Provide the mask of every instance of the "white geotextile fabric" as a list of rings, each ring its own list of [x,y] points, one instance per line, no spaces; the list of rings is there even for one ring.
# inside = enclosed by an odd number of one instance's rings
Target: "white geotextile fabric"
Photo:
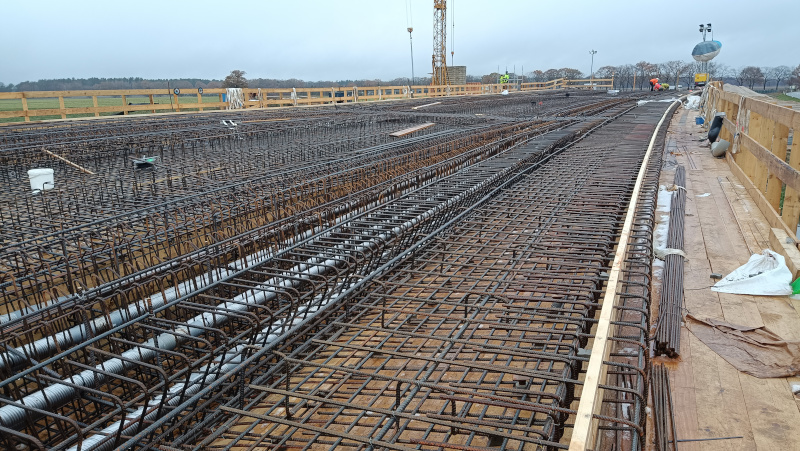
[[[684,104],[684,108],[687,109],[691,109],[695,110],[699,109],[701,98],[702,97],[698,96],[697,96],[692,95],[688,96],[685,103]]]
[[[745,265],[741,266],[715,284],[712,288],[713,291],[737,294],[775,296],[791,295],[793,290],[791,286],[792,274],[786,265],[784,256],[765,248],[761,254],[753,254]]]
[[[241,88],[227,88],[227,92],[226,94],[228,105],[228,109],[242,109],[244,102],[243,93]]]

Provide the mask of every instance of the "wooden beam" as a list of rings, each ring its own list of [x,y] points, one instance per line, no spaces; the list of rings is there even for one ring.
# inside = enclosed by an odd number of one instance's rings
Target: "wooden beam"
[[[27,98],[23,96],[21,100],[22,102],[24,121],[29,122],[30,120],[28,109]]]
[[[791,236],[795,235],[785,221],[785,217],[787,210],[787,203],[792,203],[790,192],[797,193],[788,186],[786,192],[786,198],[784,202],[784,218],[781,217],[765,197],[763,193],[758,190],[729,153],[727,153],[727,159],[732,173],[746,189],[771,227],[778,228],[782,228]]]
[[[400,137],[422,130],[431,127],[435,125],[435,123],[428,122],[416,126],[400,130],[389,134],[390,136],[395,137]]]
[[[741,145],[751,152],[754,157],[762,164],[764,165],[771,174],[775,174],[784,184],[800,192],[800,172],[791,167],[789,164],[782,160],[768,149],[756,141],[747,134],[741,132],[739,137]],[[756,185],[759,189],[762,187]]]
[[[83,172],[91,175],[95,175],[96,174],[74,163],[69,160],[54,153],[46,149],[42,149],[44,152],[54,157]]]
[[[414,107],[412,107],[412,111],[413,110],[419,109],[434,105],[441,104],[441,102],[435,102],[427,104],[426,104]]]

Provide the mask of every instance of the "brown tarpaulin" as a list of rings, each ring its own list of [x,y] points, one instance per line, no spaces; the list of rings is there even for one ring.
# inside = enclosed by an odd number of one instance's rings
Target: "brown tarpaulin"
[[[711,319],[701,320],[691,315],[686,315],[686,324],[689,330],[700,340],[738,370],[759,378],[791,377],[800,374],[800,341],[787,341],[765,327],[750,327],[732,324],[722,321]]]

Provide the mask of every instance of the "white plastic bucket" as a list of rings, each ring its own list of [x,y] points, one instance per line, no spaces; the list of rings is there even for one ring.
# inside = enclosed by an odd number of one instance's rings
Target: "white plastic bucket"
[[[28,171],[29,180],[30,180],[31,189],[35,191],[54,189],[54,170],[50,168],[39,168],[37,169],[32,169]]]

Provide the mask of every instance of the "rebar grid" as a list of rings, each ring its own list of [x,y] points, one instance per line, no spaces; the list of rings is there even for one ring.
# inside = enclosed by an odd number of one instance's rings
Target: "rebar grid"
[[[640,125],[620,123],[601,130],[594,139],[601,142],[627,131],[626,142],[613,146],[590,145],[593,139],[561,155],[439,238],[437,242],[376,283],[334,322],[331,337],[311,339],[275,364],[263,378],[253,378],[249,402],[232,403],[222,409],[236,416],[196,445],[201,449],[255,449],[260,448],[317,449],[385,447],[395,449],[479,449],[567,448],[558,442],[567,431],[583,362],[589,360],[579,352],[591,338],[592,316],[603,288],[603,270],[607,267],[649,133],[641,134]],[[627,270],[624,295],[633,301],[622,303],[617,340],[627,348],[615,351],[608,390],[613,393],[606,421],[627,434],[627,449],[639,449],[644,417],[625,418],[633,409],[643,409],[645,389],[646,298],[638,291],[650,273],[634,265]],[[652,229],[653,199],[650,195],[637,218],[636,244],[630,252],[649,268],[650,237],[645,232]],[[650,131],[664,109],[651,109]],[[648,179],[657,181],[657,162]]]
[[[153,270],[164,263],[164,258],[151,258],[137,271],[142,277],[121,285],[119,272],[92,288],[59,294],[70,297],[70,303],[52,296],[29,304],[18,317],[6,316],[2,333],[5,352],[2,357],[4,372],[27,368],[18,379],[4,385],[6,397],[19,401],[53,387],[70,387],[75,395],[66,404],[48,400],[48,411],[25,405],[25,424],[14,424],[28,433],[26,441],[35,446],[38,439],[45,447],[78,445],[83,438],[111,437],[98,446],[123,442],[133,431],[144,429],[156,418],[175,416],[176,422],[162,431],[190,436],[188,426],[208,415],[207,406],[247,395],[242,367],[255,374],[269,367],[269,359],[249,357],[290,330],[295,323],[308,320],[360,278],[375,271],[504,183],[542,161],[543,156],[594,126],[565,122],[533,120],[489,129],[474,129],[442,143],[442,165],[420,163],[418,171],[406,171],[401,182],[390,179],[370,193],[369,187],[325,206],[330,216],[309,212],[309,202],[300,202],[295,213],[254,228],[252,222],[240,227],[227,241],[198,227],[208,240],[191,250],[202,253],[182,260],[176,251],[173,265]],[[54,293],[54,286],[75,285],[55,278],[50,263],[38,265],[36,274],[50,274],[50,279],[29,278],[29,292]],[[572,108],[572,114],[587,113],[597,125],[603,111],[626,100],[604,100]],[[186,400],[215,383],[218,390],[203,394],[203,405],[184,412]],[[512,146],[539,134],[565,126],[569,128],[550,133],[540,146]],[[69,258],[54,263],[65,263],[67,276],[84,273],[102,274],[90,265],[71,274]],[[309,192],[293,187],[282,199],[308,199]],[[470,273],[459,285],[470,283],[481,289],[474,277],[498,277],[489,270],[486,274]],[[501,214],[530,214],[524,205],[507,205]],[[584,243],[576,231],[576,241],[597,253],[597,243]],[[601,195],[584,199],[581,205],[608,200]],[[371,179],[376,172],[350,174],[355,179]],[[464,248],[464,243],[442,241],[438,246]],[[84,261],[100,256],[109,257],[108,250],[98,250]],[[422,262],[450,268],[441,258]],[[503,258],[477,253],[481,262]],[[488,315],[495,321],[518,312]],[[557,234],[573,233],[572,228],[554,229]],[[542,292],[559,283],[536,285]],[[345,322],[362,313],[348,312]],[[553,219],[558,215],[558,207],[550,207]],[[468,361],[480,363],[482,358],[468,356]],[[558,201],[543,195],[541,203]],[[253,233],[246,244],[240,235]],[[9,399],[0,399],[0,404],[14,405]],[[118,424],[112,434],[102,430]],[[500,232],[494,240],[510,238]],[[537,265],[548,266],[549,256]],[[488,224],[464,223],[481,228]],[[389,306],[381,314],[392,314]],[[430,316],[442,310],[425,312]],[[613,246],[613,235],[606,240]]]

